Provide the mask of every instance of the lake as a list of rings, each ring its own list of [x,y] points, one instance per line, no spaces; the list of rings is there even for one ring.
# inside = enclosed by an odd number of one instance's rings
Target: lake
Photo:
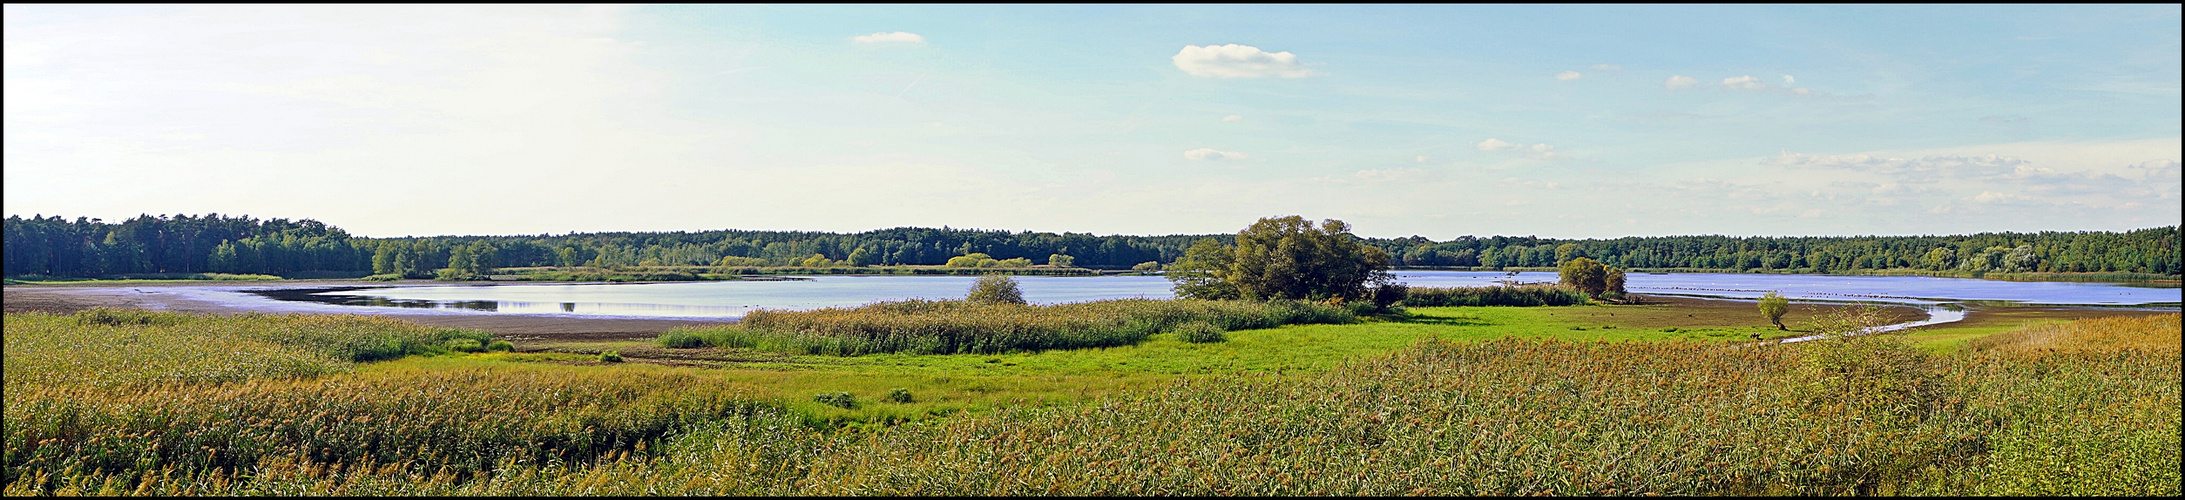
[[[279,298],[367,307],[420,308],[456,312],[691,318],[735,318],[757,309],[805,309],[862,305],[878,301],[911,299],[954,299],[964,297],[976,276],[819,276],[806,280],[599,284],[438,285],[353,289]],[[2075,282],[2013,282],[1957,278],[1693,273],[1629,274],[1626,289],[1641,294],[1753,299],[1771,290],[1797,301],[1869,301],[1925,306],[1970,302],[2094,306],[2174,306],[2181,301],[2181,289]],[[1173,298],[1169,281],[1160,276],[1117,276],[1083,277],[1017,276],[1026,300],[1038,305],[1122,298]],[[1398,280],[1415,287],[1490,286],[1503,282],[1531,283],[1556,281],[1555,272],[1504,273],[1500,272],[1397,271]]]

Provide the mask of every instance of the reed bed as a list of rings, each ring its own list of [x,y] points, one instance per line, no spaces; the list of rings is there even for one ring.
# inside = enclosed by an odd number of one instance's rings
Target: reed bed
[[[9,387],[37,385],[87,385],[109,387],[130,383],[157,382],[212,383],[268,377],[308,377],[347,371],[354,363],[445,352],[448,341],[458,339],[491,342],[491,334],[482,331],[431,327],[403,321],[360,315],[286,315],[248,314],[232,316],[203,315],[100,308],[67,315],[40,313],[9,314],[5,326],[5,375]]]
[[[1520,286],[1458,287],[1412,287],[1400,304],[1409,307],[1492,306],[1518,306],[1522,307],[1582,305],[1587,303],[1587,297],[1581,292],[1564,287],[1549,285],[1526,285]]]
[[[19,406],[10,383],[7,493],[453,495],[748,495],[1509,494],[2018,494],[2179,495],[2179,328],[2173,315],[2153,319],[2090,320],[1981,343],[1968,352],[1937,356],[1883,334],[1744,348],[1706,343],[1590,343],[1509,339],[1468,343],[1428,340],[1387,357],[1356,361],[1318,377],[1247,374],[1179,379],[1175,384],[1065,407],[1008,407],[857,433],[819,428],[767,406],[739,403],[733,389],[663,371],[535,366],[524,370],[368,371],[309,380],[264,380],[222,385],[153,384],[131,391],[47,395],[33,401],[69,401],[75,413]],[[194,436],[226,436],[228,443],[289,443],[222,463],[222,454],[257,447],[210,444]],[[259,423],[276,418],[317,423],[310,435],[287,423]]]
[[[577,373],[521,367],[496,370],[405,368],[314,379],[263,379],[217,385],[165,383],[105,389],[74,386],[10,389],[6,406],[6,478],[8,495],[75,490],[90,494],[109,483],[133,492],[151,482],[182,480],[202,486],[246,480],[258,469],[281,463],[327,467],[353,474],[446,474],[457,481],[503,468],[584,462],[642,452],[665,437],[698,423],[740,419],[779,408],[740,396],[741,388],[700,381],[687,375],[638,372]]]
[[[1129,345],[1189,323],[1206,323],[1227,331],[1276,327],[1287,324],[1350,323],[1357,320],[1350,310],[1336,305],[1290,301],[1265,302],[1123,299],[1052,305],[979,304],[953,300],[916,300],[877,303],[859,307],[792,311],[763,310],[750,313],[738,325],[670,330],[659,337],[660,344],[669,347],[732,347],[820,355],[852,356],[879,353],[945,354],[968,353],[984,354]]]

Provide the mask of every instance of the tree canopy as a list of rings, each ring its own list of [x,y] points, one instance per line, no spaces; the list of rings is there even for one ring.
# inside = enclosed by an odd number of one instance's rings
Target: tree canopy
[[[1217,239],[1204,239],[1194,244],[1168,272],[1178,295],[1186,298],[1270,300],[1370,299],[1375,288],[1393,282],[1386,251],[1367,245],[1351,233],[1349,224],[1329,218],[1317,226],[1300,216],[1261,219],[1235,235],[1233,245],[1224,245]]]

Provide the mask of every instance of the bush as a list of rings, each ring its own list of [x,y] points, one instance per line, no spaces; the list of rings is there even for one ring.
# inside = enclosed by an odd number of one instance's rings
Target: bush
[[[1158,271],[1162,269],[1162,264],[1157,261],[1148,261],[1134,265],[1131,269],[1135,271],[1145,272]]]
[[[1009,276],[999,275],[989,275],[980,278],[970,289],[966,301],[971,303],[988,305],[1001,304],[1011,304],[1022,305],[1027,304],[1015,280]]]
[[[892,388],[885,398],[889,401],[897,403],[910,403],[914,401],[913,395],[906,388]]]
[[[1377,312],[1387,312],[1392,307],[1399,305],[1408,294],[1409,286],[1398,283],[1388,283],[1374,288],[1371,300]]]
[[[821,393],[814,396],[813,400],[820,403],[845,409],[856,409],[859,405],[854,396],[847,392],[836,392],[832,393]]]
[[[509,352],[513,351],[514,347],[512,343],[504,340],[496,340],[486,346],[485,350],[491,352]]]
[[[618,350],[608,350],[600,353],[598,360],[603,363],[620,363],[624,361]]]
[[[482,344],[476,339],[464,338],[446,340],[444,346],[449,350],[459,352],[470,353],[479,352],[485,350]]]
[[[1226,340],[1225,331],[1219,327],[1210,323],[1202,321],[1196,321],[1179,325],[1174,331],[1181,340],[1192,343],[1218,343]]]
[[[391,274],[374,274],[360,279],[364,281],[373,281],[377,282],[394,281],[398,281],[403,279],[402,275],[389,273]]]

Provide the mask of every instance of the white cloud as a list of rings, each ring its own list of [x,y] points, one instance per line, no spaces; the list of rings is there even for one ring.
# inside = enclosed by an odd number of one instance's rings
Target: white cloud
[[[1184,152],[1184,157],[1191,160],[1205,160],[1210,161],[1233,160],[1244,160],[1249,159],[1249,155],[1238,152],[1233,152],[1221,151],[1210,148],[1198,148],[1200,149],[1191,150]]]
[[[850,37],[853,42],[873,44],[894,43],[924,44],[926,40],[920,35],[913,33],[897,31],[899,32],[886,32]]]
[[[1532,150],[1537,153],[1545,153],[1551,151],[1554,147],[1549,145],[1542,143],[1544,144],[1536,144],[1531,147]]]
[[[1266,52],[1256,47],[1234,44],[1216,46],[1205,46],[1187,45],[1171,59],[1176,67],[1193,76],[1216,78],[1245,78],[1268,77],[1298,78],[1319,74],[1302,66],[1295,54],[1288,52]]]
[[[1673,90],[1692,87],[1699,84],[1698,80],[1691,77],[1680,75],[1673,75],[1665,81],[1665,88]]]
[[[1492,138],[1490,138],[1476,144],[1477,149],[1484,151],[1498,151],[1516,149],[1524,146]]]
[[[1553,77],[1558,80],[1568,81],[1580,79],[1583,75],[1581,73],[1574,71],[1564,71],[1554,75]]]
[[[1591,65],[1591,69],[1605,71],[1613,71],[1622,69],[1620,65],[1604,63]]]
[[[2020,195],[2005,193],[1999,193],[1991,191],[1984,191],[1968,199],[1976,203],[1991,204],[2010,203],[2021,202],[2030,200],[2030,198]]]
[[[1221,121],[1228,122],[1237,122],[1245,119],[1240,115],[1229,115],[1221,119]]]
[[[1784,85],[1787,87],[1795,84],[1795,80],[1793,76],[1789,75],[1783,75]]]
[[[1763,89],[1768,87],[1765,83],[1760,83],[1758,78],[1748,75],[1743,76],[1726,78],[1721,83],[1725,88],[1738,89]]]
[[[1425,163],[1431,159],[1427,156],[1421,155],[1415,157],[1414,161],[1418,163]]]

